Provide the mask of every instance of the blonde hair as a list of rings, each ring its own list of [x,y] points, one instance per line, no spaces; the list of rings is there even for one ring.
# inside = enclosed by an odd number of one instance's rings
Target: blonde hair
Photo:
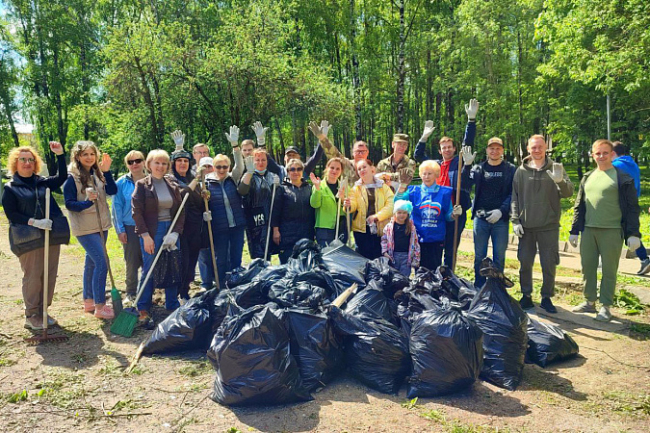
[[[98,165],[100,154],[99,150],[95,143],[91,141],[77,141],[73,147],[71,153],[69,169],[70,173],[78,175],[80,180],[82,190],[89,186],[95,186],[91,181],[90,171],[85,169],[79,160],[80,154],[89,149],[95,153],[95,161],[92,167],[95,175],[101,182],[105,183],[105,179],[103,174]]]
[[[328,160],[326,164],[326,171],[329,171],[330,165],[333,163],[337,163],[340,165],[342,174],[344,166],[342,158],[338,157],[333,157]]]
[[[419,173],[421,174],[424,169],[431,169],[435,171],[440,172],[440,166],[436,161],[432,160],[427,160],[420,164],[418,172]]]
[[[145,160],[145,157],[143,153],[137,150],[132,150],[128,152],[124,158],[124,163],[128,168],[128,161],[132,159],[132,158]],[[143,164],[143,170],[142,168],[143,173],[145,173],[145,169]]]
[[[259,148],[255,148],[255,149],[253,152],[253,156],[255,156],[263,153],[267,158],[268,160],[268,153],[264,148],[258,147]]]
[[[208,151],[210,151],[209,147],[204,143],[198,143],[193,146],[193,152],[195,152],[198,148],[203,147],[204,147],[208,148]]]
[[[287,162],[286,166],[287,172],[290,167],[295,166],[293,165],[299,166],[304,169],[304,164],[300,159],[294,158],[292,159],[291,159]]]
[[[595,141],[592,146],[592,152],[595,150],[593,149],[603,144],[610,147],[610,151],[613,151],[614,147],[613,143],[609,140],[605,139],[599,139]]]
[[[170,156],[165,150],[161,149],[156,149],[149,152],[146,159],[145,166],[147,170],[151,171],[150,166],[151,162],[157,159],[164,159],[167,163],[167,173],[169,173],[171,168],[170,160]]]
[[[222,161],[226,162],[229,166],[231,165],[231,161],[229,157],[227,155],[221,154],[217,154],[213,159],[213,165],[215,166],[217,165],[217,161]]]
[[[528,140],[528,145],[530,145],[534,140],[541,139],[546,145],[546,140],[544,136],[540,134],[534,134],[536,135],[532,135]]]
[[[8,173],[12,175],[17,172],[17,165],[20,152],[30,152],[33,156],[35,161],[34,164],[34,174],[39,174],[43,166],[43,162],[41,158],[36,149],[31,146],[20,146],[12,149],[8,157],[8,161],[7,165],[8,169]]]

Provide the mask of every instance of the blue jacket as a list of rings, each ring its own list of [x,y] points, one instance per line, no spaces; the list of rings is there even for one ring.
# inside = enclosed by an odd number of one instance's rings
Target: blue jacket
[[[434,185],[427,187],[423,184],[409,186],[405,192],[398,194],[397,199],[409,200],[413,205],[413,210],[411,216],[416,228],[419,242],[444,242],[446,235],[446,222],[453,220],[452,215],[452,206],[451,202],[452,188],[444,186]]]
[[[135,226],[135,222],[132,217],[131,204],[132,195],[135,188],[135,184],[130,173],[122,176],[116,181],[117,189],[117,193],[112,198],[112,212],[113,224],[117,234],[125,233],[125,226]]]
[[[627,174],[633,179],[637,194],[637,197],[640,197],[641,192],[640,179],[640,170],[638,166],[633,159],[633,158],[627,155],[624,155],[613,160],[613,165],[621,170]]]
[[[246,221],[242,197],[238,191],[238,186],[231,176],[229,176],[222,181],[212,178],[206,178],[206,182],[207,188],[210,193],[210,198],[208,204],[210,210],[212,214],[212,227],[214,232],[227,231],[229,227],[224,198],[224,192],[227,195],[234,219],[235,227],[246,227]]]
[[[516,171],[516,167],[504,159],[503,163],[504,175],[504,182],[501,194],[502,203],[499,209],[502,214],[501,220],[509,220],[511,206],[512,192],[512,186],[514,175]],[[462,184],[471,189],[472,185],[475,185],[475,201],[481,194],[484,166],[488,163],[487,160],[479,164],[472,166],[464,166],[462,174]],[[473,205],[472,210],[472,218],[474,218],[477,209]],[[488,211],[493,209],[485,209]]]

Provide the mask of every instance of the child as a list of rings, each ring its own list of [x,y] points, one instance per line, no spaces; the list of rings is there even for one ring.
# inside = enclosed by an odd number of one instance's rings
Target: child
[[[397,200],[394,205],[394,214],[391,220],[386,226],[381,240],[382,254],[393,262],[395,267],[405,276],[409,277],[411,273],[411,267],[415,268],[419,267],[420,257],[420,246],[418,240],[415,226],[410,216],[414,206],[410,202],[405,200]]]

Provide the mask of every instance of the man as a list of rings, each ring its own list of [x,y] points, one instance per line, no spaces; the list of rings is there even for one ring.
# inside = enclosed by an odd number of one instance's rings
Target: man
[[[196,176],[196,171],[198,162],[203,158],[210,156],[210,149],[206,144],[202,143],[198,143],[193,146],[192,154],[195,162],[195,164],[192,168],[191,172],[193,176]],[[184,134],[183,137],[184,139]]]
[[[609,140],[599,139],[592,145],[592,155],[598,167],[585,174],[582,179],[574,207],[574,216],[569,241],[576,248],[581,232],[580,249],[584,287],[584,295],[587,300],[572,310],[581,313],[596,312],[595,303],[597,297],[597,274],[599,258],[602,258],[602,276],[600,288],[600,301],[602,306],[595,318],[599,321],[608,322],[612,317],[610,310],[614,298],[620,255],[625,238],[630,249],[635,250],[640,247],[639,216],[640,210],[633,179],[623,171],[613,166],[613,145]]]
[[[330,127],[328,121],[323,120],[320,126],[315,122],[310,122],[309,127],[310,131],[318,138],[319,142],[323,148],[328,160],[335,157],[341,158],[344,162],[343,173],[343,178],[347,178],[350,185],[353,185],[359,178],[356,172],[356,164],[358,161],[368,159],[369,151],[367,143],[361,140],[354,142],[352,151],[353,159],[351,160],[345,157],[330,141],[327,137],[327,131]]]
[[[637,194],[637,198],[640,197],[641,192],[640,179],[640,169],[636,163],[628,153],[628,148],[618,141],[613,143],[614,148],[613,155],[613,166],[623,171],[631,177],[633,178]],[[645,246],[641,243],[640,247],[636,251],[637,256],[641,262],[641,267],[637,274],[642,275],[650,272],[650,259],[648,256]]]
[[[472,153],[472,149],[469,145],[462,148],[462,157],[465,165],[462,172],[462,182],[469,191],[474,184],[475,188],[474,202],[472,208],[473,227],[475,258],[474,264],[475,276],[475,285],[478,289],[485,284],[486,278],[480,275],[481,263],[487,255],[488,243],[491,238],[494,264],[502,273],[505,265],[505,256],[508,242],[509,222],[509,216],[513,179],[516,167],[503,159],[504,147],[502,140],[496,136],[489,140],[486,151],[487,159],[482,163],[472,166],[477,153]]]
[[[540,306],[550,313],[558,312],[551,300],[554,294],[556,267],[559,263],[559,251],[558,247],[561,210],[561,199],[572,196],[574,187],[562,165],[546,157],[547,145],[543,135],[532,135],[528,141],[527,148],[529,155],[517,170],[513,181],[511,218],[515,235],[519,236],[518,257],[520,264],[520,285],[523,296],[519,302],[523,309],[535,308],[532,300],[533,278],[533,266],[537,250],[539,250],[540,260],[543,276],[543,282],[541,290],[542,300]]]
[[[455,205],[458,170],[458,158],[456,154],[456,147],[452,138],[444,136],[439,141],[439,149],[442,159],[437,161],[441,168],[440,174],[437,183],[442,186],[448,186],[453,189],[452,200]],[[472,99],[464,106],[468,117],[463,143],[467,146],[473,146],[476,133],[476,120],[479,104],[476,99]],[[461,184],[460,201],[462,212],[457,220],[458,228],[456,245],[458,245],[467,220],[467,211],[471,206],[469,189]],[[415,148],[413,157],[419,163],[433,158],[426,154],[426,142],[435,129],[432,121],[426,121],[422,137]],[[444,250],[445,254],[444,262],[446,266],[452,267],[455,255],[454,244],[454,232],[455,222],[448,222],[447,224]]]
[[[377,172],[385,174],[384,181],[388,181],[399,182],[400,170],[408,169],[412,175],[415,171],[416,161],[408,157],[407,153],[409,145],[409,135],[398,133],[393,136],[392,144],[393,154],[377,163]]]

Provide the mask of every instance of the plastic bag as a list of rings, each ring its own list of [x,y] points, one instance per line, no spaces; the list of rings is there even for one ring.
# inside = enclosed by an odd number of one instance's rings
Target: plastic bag
[[[469,317],[474,320],[483,332],[484,362],[481,378],[509,390],[515,390],[521,381],[528,341],[527,334],[527,327],[528,317],[517,302],[507,293],[506,286],[511,287],[512,283],[499,271],[491,266],[491,260],[485,259],[482,264],[481,275],[488,277],[486,283],[473,300],[469,309]]]
[[[306,239],[301,239],[293,247],[292,255],[289,259],[286,265],[289,272],[298,273],[307,272],[322,266],[321,250],[316,242]]]
[[[337,333],[344,336],[345,356],[346,364],[351,375],[365,385],[384,393],[396,395],[410,370],[410,361],[408,353],[408,339],[400,329],[388,322],[380,320],[359,319],[337,308],[332,306],[329,311]]]
[[[217,290],[211,290],[193,298],[170,314],[166,319],[159,323],[144,345],[143,354],[158,354],[200,349],[206,349],[209,345],[212,333],[211,307],[217,295]]]
[[[534,363],[544,368],[551,363],[572,358],[578,355],[579,351],[579,347],[570,335],[566,334],[562,329],[554,325],[539,321],[529,316],[527,329],[528,335],[528,346],[526,354],[526,361]]]
[[[274,313],[269,306],[256,306],[238,314],[227,317],[213,338],[208,354],[209,359],[216,370],[216,375],[213,392],[210,397],[218,403],[230,406],[284,404],[312,400],[311,395],[302,382],[297,362],[291,352],[290,338],[282,322]]]
[[[381,281],[387,296],[391,298],[398,291],[408,287],[410,283],[409,278],[401,274],[399,271],[392,267],[389,259],[385,257],[381,257],[366,263],[364,274],[366,282],[373,280]]]
[[[226,281],[226,286],[229,288],[233,288],[241,285],[250,283],[261,271],[268,267],[268,262],[265,262],[263,259],[259,258],[250,262],[248,268],[239,268],[235,269],[228,274]]]
[[[450,297],[450,299],[459,303],[464,310],[468,309],[471,302],[478,292],[473,283],[454,274],[451,269],[446,266],[440,266],[436,272],[437,276],[441,282],[441,290]]]
[[[375,280],[371,280],[368,284],[365,289],[359,291],[346,303],[345,312],[360,318],[365,318],[385,320],[397,325],[396,314],[396,307],[395,303],[387,298],[380,284]]]
[[[340,244],[337,246],[332,246],[322,249],[322,255],[323,265],[327,271],[332,277],[339,288],[339,293],[350,287],[353,283],[357,283],[360,289],[365,287],[366,282],[364,278],[365,265],[369,260],[346,246]]]
[[[153,272],[153,284],[154,288],[165,288],[179,286],[182,282],[182,272],[181,268],[182,260],[181,251],[177,249],[172,251],[164,250],[160,255]]]
[[[427,293],[435,297],[439,297],[441,285],[439,277],[436,273],[420,266],[417,270],[410,284],[410,290],[422,293]]]
[[[479,327],[455,308],[450,308],[448,304],[444,308],[426,311],[418,315],[412,325],[409,341],[409,349],[413,366],[412,376],[408,378],[407,398],[439,396],[459,391],[471,386],[479,376],[483,362],[483,334]]]

